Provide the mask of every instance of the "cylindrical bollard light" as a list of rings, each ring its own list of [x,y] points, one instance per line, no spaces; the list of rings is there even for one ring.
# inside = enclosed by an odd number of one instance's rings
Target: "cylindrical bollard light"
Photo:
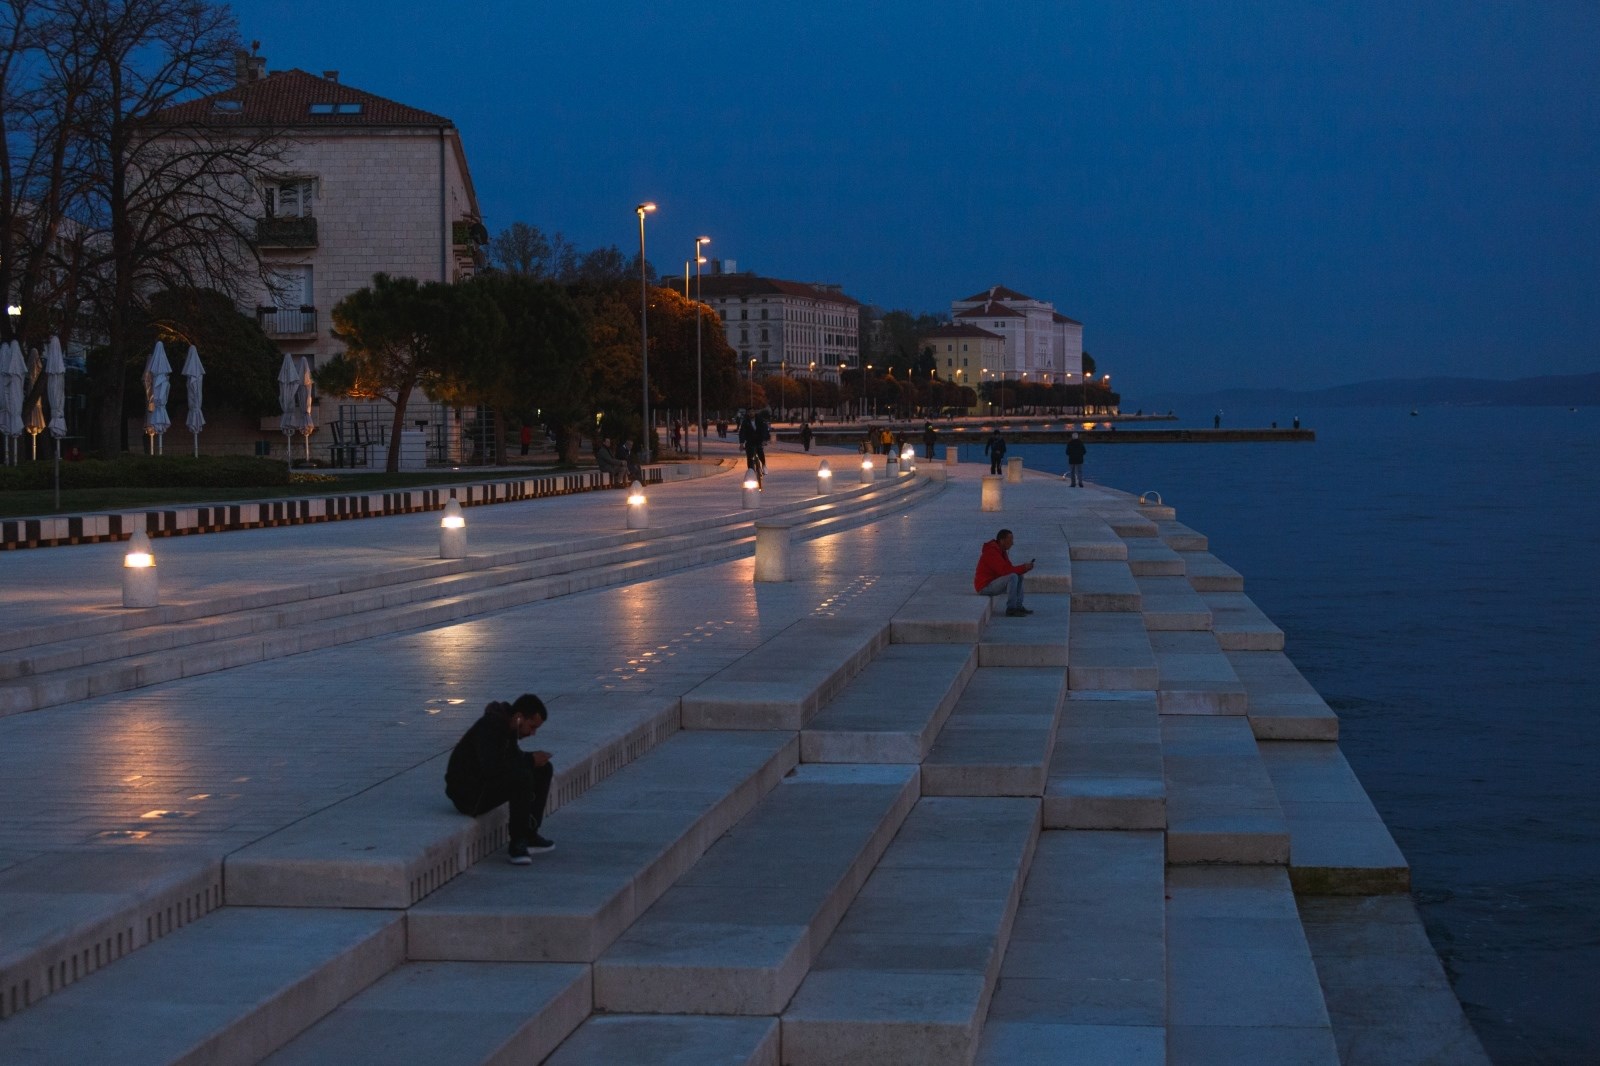
[[[758,582],[783,582],[788,580],[788,560],[791,543],[791,523],[783,521],[756,521],[757,534],[754,579]]]
[[[859,483],[870,484],[874,479],[873,463],[871,457],[864,457],[861,464]]]
[[[901,456],[902,470],[909,474],[914,474],[916,470],[916,453],[914,447],[908,444],[902,449]]]
[[[824,459],[819,462],[817,473],[817,491],[819,495],[828,495],[831,491],[833,474],[828,460]]]
[[[945,449],[945,457],[944,461],[946,466],[955,466],[959,464],[959,447],[953,444],[946,444]]]
[[[982,480],[981,512],[998,512],[1002,510],[1002,486],[1003,478],[998,475],[985,475]]]
[[[753,471],[746,476],[742,486],[742,505],[744,509],[755,509],[759,507],[760,501],[760,483]]]
[[[148,608],[158,606],[158,577],[149,537],[144,531],[137,531],[130,538],[123,565],[122,607],[127,608]]]
[[[886,456],[885,469],[885,477],[889,480],[893,480],[897,477],[899,470],[897,457],[892,451]]]
[[[648,527],[649,523],[647,498],[640,482],[636,480],[631,484],[627,501],[627,529],[643,529]]]
[[[466,556],[467,540],[464,517],[459,501],[453,497],[446,502],[440,524],[440,559],[458,559]]]
[[[1018,455],[1006,459],[1005,480],[1011,483],[1022,483],[1023,461]]]

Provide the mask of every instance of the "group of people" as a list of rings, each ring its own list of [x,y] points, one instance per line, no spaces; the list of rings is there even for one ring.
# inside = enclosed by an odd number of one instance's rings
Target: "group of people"
[[[609,439],[596,440],[594,447],[594,455],[597,467],[601,472],[610,476],[613,485],[624,484],[637,480],[642,480],[642,469],[638,461],[632,440],[621,442],[614,453]]]
[[[1065,447],[1068,469],[1061,477],[1075,487],[1083,487],[1082,471],[1086,453],[1086,446],[1078,432],[1074,431],[1070,435]],[[997,427],[985,443],[983,452],[990,457],[990,475],[997,476],[1002,475],[1007,449],[1007,440]],[[929,452],[931,457],[932,447],[930,443]]]

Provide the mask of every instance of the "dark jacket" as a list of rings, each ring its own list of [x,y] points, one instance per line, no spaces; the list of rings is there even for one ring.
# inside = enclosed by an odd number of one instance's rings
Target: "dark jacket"
[[[986,443],[984,448],[985,454],[991,454],[996,457],[1002,456],[1006,453],[1007,447],[1006,440],[1000,433],[996,432]]]
[[[1083,463],[1086,452],[1086,447],[1082,439],[1070,439],[1066,445],[1066,454],[1069,464],[1077,465]]]
[[[495,703],[490,705],[458,742],[451,754],[446,770],[446,793],[451,798],[476,796],[485,782],[510,777],[526,758],[512,729],[510,704]]]

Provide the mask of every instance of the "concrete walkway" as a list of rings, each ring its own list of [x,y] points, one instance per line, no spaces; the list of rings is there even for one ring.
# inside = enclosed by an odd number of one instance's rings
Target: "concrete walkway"
[[[1336,748],[1336,721],[1282,654],[1282,639],[1193,530],[1115,490],[1034,475],[1006,486],[1002,514],[979,512],[979,467],[862,488],[855,454],[775,447],[760,512],[797,521],[790,582],[754,583],[750,522],[735,469],[651,488],[651,534],[628,533],[621,492],[469,508],[469,559],[440,563],[436,513],[158,540],[163,601],[189,620],[181,638],[85,670],[106,692],[0,718],[0,1062],[223,1061],[831,1062],[1249,1061],[1484,1062],[1407,900],[1404,862]],[[553,712],[538,741],[562,767],[548,830],[559,851],[530,870],[503,864],[504,818],[461,819],[441,799],[442,757],[487,701],[537,691]],[[119,544],[0,554],[0,667],[74,631],[125,635]],[[1013,558],[1041,561],[1028,586],[1033,618],[999,618],[969,588],[977,546],[1003,524],[1017,531]],[[265,599],[286,639],[206,649],[207,631],[262,612]],[[171,681],[114,663],[165,655],[194,665]],[[1411,1018],[1405,997],[1358,995],[1355,982],[1426,991],[1427,1012]],[[1339,897],[1308,937],[1295,913],[1308,892]],[[815,467],[826,456],[841,490],[817,507]],[[402,598],[436,613],[394,615]]]

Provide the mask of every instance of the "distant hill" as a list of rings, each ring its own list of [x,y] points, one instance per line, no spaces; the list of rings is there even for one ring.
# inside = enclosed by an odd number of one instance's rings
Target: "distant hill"
[[[1402,378],[1374,380],[1316,390],[1266,389],[1231,389],[1200,393],[1161,393],[1147,397],[1130,393],[1123,395],[1122,408],[1141,407],[1147,410],[1248,407],[1465,406],[1600,406],[1600,373],[1577,375],[1531,377],[1504,381],[1459,377]]]

